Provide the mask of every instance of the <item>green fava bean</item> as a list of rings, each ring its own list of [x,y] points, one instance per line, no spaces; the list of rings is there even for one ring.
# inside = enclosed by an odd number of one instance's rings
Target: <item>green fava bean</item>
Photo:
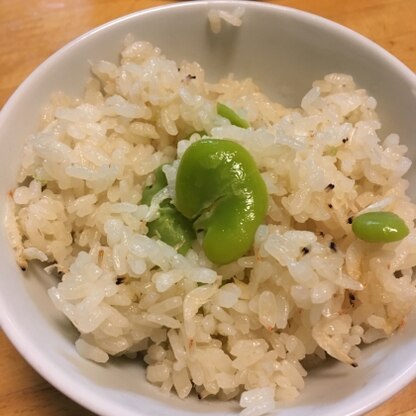
[[[176,183],[176,207],[186,218],[195,219],[194,228],[198,231],[205,231],[203,242],[204,252],[211,261],[217,264],[227,264],[237,259],[246,253],[253,244],[255,232],[260,224],[264,221],[268,206],[268,196],[265,184],[251,155],[240,145],[229,140],[209,139],[202,139],[190,145],[183,155],[178,168]]]
[[[159,207],[159,217],[153,221],[148,223],[148,234],[151,238],[155,236],[167,244],[173,247],[181,254],[185,255],[190,248],[193,241],[196,237],[191,221],[185,217],[167,200],[164,200]],[[143,191],[142,199],[141,203],[145,204],[150,206],[153,197],[161,190],[167,186],[167,180],[161,166],[154,171],[155,180],[154,183]]]
[[[221,103],[217,103],[217,113],[221,116],[229,120],[232,125],[243,128],[247,128],[249,127],[249,123],[244,119],[239,116],[236,112],[229,107],[224,104]]]
[[[147,187],[143,190],[141,203],[150,206],[153,197],[160,191],[167,186],[167,180],[165,175],[162,169],[164,165],[160,165],[153,173],[155,178],[153,185]]]
[[[352,224],[352,229],[355,235],[360,239],[368,242],[377,243],[388,243],[403,240],[409,233],[409,229],[403,220],[398,215],[391,212],[368,212],[354,218]]]
[[[190,221],[180,213],[176,209],[172,204],[168,203],[159,208],[159,217],[155,220],[149,223],[148,224],[148,235],[151,237],[157,237],[167,244],[175,248],[180,254],[185,255],[191,247],[192,242],[196,237],[195,232]]]

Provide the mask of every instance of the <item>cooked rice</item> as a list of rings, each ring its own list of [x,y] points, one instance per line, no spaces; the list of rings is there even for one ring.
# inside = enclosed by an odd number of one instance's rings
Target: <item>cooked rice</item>
[[[222,29],[222,23],[223,21],[232,26],[239,27],[242,23],[242,18],[244,14],[245,10],[243,7],[237,7],[230,12],[220,9],[216,9],[214,8],[209,10],[208,15],[208,20],[210,27],[211,31],[216,34],[220,33]]]
[[[47,272],[62,272],[61,281],[48,292],[55,306],[67,316],[80,333],[76,348],[84,357],[104,364],[112,355],[144,356],[148,380],[167,392],[173,390],[183,399],[194,389],[201,398],[214,396],[222,400],[239,398],[245,416],[257,416],[275,408],[275,402],[294,399],[304,387],[304,359],[333,357],[347,364],[359,363],[360,346],[391,335],[404,321],[416,299],[412,268],[416,263],[415,207],[405,192],[409,183],[402,177],[411,165],[396,133],[380,138],[377,133],[381,125],[376,113],[376,101],[354,83],[350,75],[330,74],[313,84],[297,109],[291,110],[269,100],[250,79],[235,80],[232,75],[214,84],[206,82],[203,69],[195,62],[174,63],[148,42],[138,42],[128,37],[119,64],[102,61],[95,63],[83,97],[75,99],[58,92],[44,110],[42,130],[26,140],[18,186],[13,192],[6,221],[20,266],[35,259],[45,262]],[[233,139],[251,152],[266,183],[270,202],[266,223],[258,228],[253,249],[235,262],[217,268],[204,255],[199,237],[185,257],[171,247],[147,236],[147,222],[157,217],[158,204],[166,197],[173,198],[178,161],[190,143],[200,139],[202,130],[212,137]],[[348,220],[359,212],[376,209],[390,210],[402,217],[412,232],[399,243],[373,245],[356,239]],[[144,187],[151,183],[153,170],[163,163],[172,163],[165,170],[169,186],[148,206],[140,204]],[[216,101],[228,104],[250,123],[250,129],[237,128],[216,113]]]

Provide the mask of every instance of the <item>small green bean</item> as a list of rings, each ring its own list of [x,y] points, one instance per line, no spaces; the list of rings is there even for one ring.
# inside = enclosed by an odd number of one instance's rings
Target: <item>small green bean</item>
[[[409,230],[403,219],[396,214],[391,212],[368,212],[354,218],[352,222],[352,229],[355,235],[360,239],[368,242],[377,243],[388,243],[402,240],[409,234]]]
[[[155,178],[153,184],[147,187],[143,190],[141,203],[150,206],[153,197],[160,191],[167,186],[167,180],[165,175],[162,169],[164,165],[160,165],[153,173]]]
[[[155,220],[149,223],[148,224],[148,235],[151,237],[157,237],[167,244],[173,247],[181,254],[185,255],[191,247],[192,242],[196,237],[196,235],[191,222],[185,217],[170,203],[167,203],[159,207],[159,217]]]
[[[220,116],[225,118],[229,120],[231,124],[237,126],[237,127],[246,128],[250,127],[249,122],[239,116],[236,112],[229,107],[224,104],[218,102],[217,105],[217,112]]]
[[[175,248],[181,254],[186,254],[190,247],[192,242],[196,237],[191,221],[181,214],[170,202],[170,200],[165,200],[160,204],[158,218],[153,221],[148,223],[148,235],[151,237],[155,236],[167,244]],[[143,191],[142,199],[141,203],[150,205],[153,197],[161,190],[167,186],[167,180],[161,166],[154,171],[155,180],[154,183]]]

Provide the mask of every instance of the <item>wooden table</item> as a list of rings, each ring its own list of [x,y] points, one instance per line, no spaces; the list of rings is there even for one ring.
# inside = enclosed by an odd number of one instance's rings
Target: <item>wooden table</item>
[[[173,1],[155,0],[0,0],[0,108],[20,83],[46,58],[70,40],[96,26],[115,18],[144,8],[171,3]],[[276,0],[266,2],[289,6],[311,12],[338,22],[359,32],[378,43],[400,59],[416,72],[416,23],[416,0],[350,0],[346,1],[328,0]],[[0,330],[0,415],[5,416],[17,415],[22,416],[87,416],[91,413],[65,397],[39,376],[24,360]],[[367,416],[416,416],[416,380],[385,404],[370,412]]]

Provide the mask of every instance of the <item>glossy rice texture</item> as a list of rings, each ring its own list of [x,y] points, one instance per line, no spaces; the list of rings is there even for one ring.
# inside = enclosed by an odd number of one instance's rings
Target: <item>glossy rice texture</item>
[[[196,63],[177,63],[165,58],[160,50],[148,43],[127,38],[119,62],[95,62],[82,99],[56,94],[45,108],[41,130],[26,140],[19,183],[8,203],[7,228],[20,265],[25,269],[28,261],[41,260],[49,273],[57,273],[57,286],[48,291],[51,299],[80,332],[75,346],[82,356],[104,364],[112,356],[142,357],[147,366],[147,379],[165,391],[174,391],[183,399],[194,389],[200,398],[239,399],[245,416],[257,416],[275,408],[276,402],[293,399],[301,392],[308,367],[330,356],[349,365],[360,365],[360,346],[391,335],[404,321],[416,299],[412,269],[416,264],[415,207],[406,195],[408,182],[402,177],[412,164],[395,133],[380,138],[376,102],[346,74],[330,74],[313,83],[296,110],[269,101],[251,79],[235,80],[232,75],[214,84],[205,82],[204,70]],[[247,254],[236,261],[218,268],[203,255],[201,234],[185,257],[161,241],[147,236],[147,223],[157,217],[159,203],[168,197],[175,201],[176,172],[181,157],[189,145],[205,135],[235,141],[249,150],[267,186],[269,203],[266,221],[257,230],[254,245]],[[405,221],[411,233],[402,241],[386,244],[370,244],[356,238],[351,229],[351,219],[359,213],[374,210],[395,212]],[[163,163],[168,186],[154,197],[150,206],[141,204],[142,192],[153,180],[152,172]],[[247,130],[233,125],[216,113],[217,102],[225,103],[251,124]]]

